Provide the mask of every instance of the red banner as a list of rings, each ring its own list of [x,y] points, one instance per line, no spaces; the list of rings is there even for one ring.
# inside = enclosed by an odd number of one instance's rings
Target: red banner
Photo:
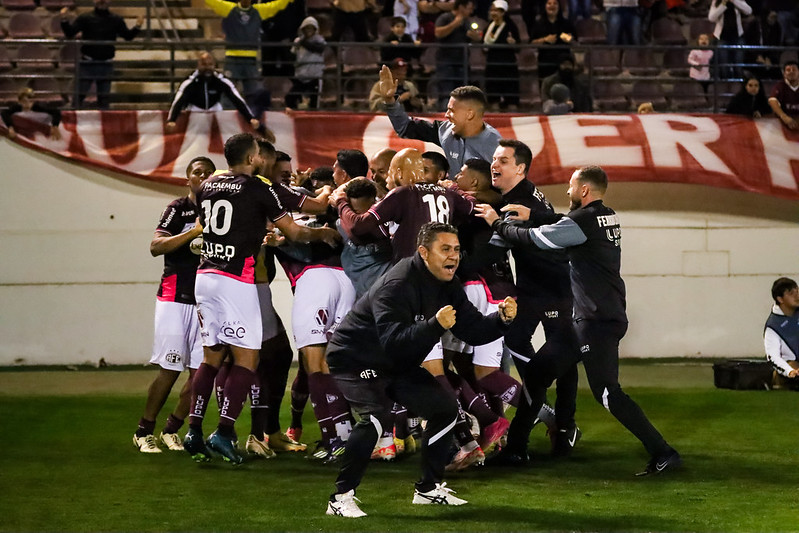
[[[627,115],[576,114],[560,116],[489,115],[486,120],[507,137],[520,139],[529,145],[534,155],[531,177],[538,185],[566,183],[574,168],[594,163],[606,169],[613,181],[687,183],[715,186],[799,200],[799,132],[787,131],[777,119],[752,120],[728,115],[691,115],[669,114]],[[165,134],[165,111],[83,111],[62,113],[61,140],[48,139],[49,128],[22,114],[14,115],[17,142],[88,165],[101,167],[145,179],[182,185],[189,160],[201,154],[211,157],[220,168],[226,166],[222,152],[225,138],[250,128],[235,111],[184,114],[179,118],[177,132]],[[398,138],[385,115],[310,112],[284,113],[266,112],[266,124],[277,136],[276,147],[294,156],[294,166],[302,168],[331,165],[338,150],[352,147],[369,155],[385,146],[439,149],[433,145]]]

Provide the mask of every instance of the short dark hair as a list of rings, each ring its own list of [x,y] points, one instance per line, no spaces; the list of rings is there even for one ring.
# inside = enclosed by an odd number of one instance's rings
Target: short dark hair
[[[491,164],[487,161],[480,158],[470,158],[463,164],[468,168],[473,171],[477,172],[483,176],[490,182],[491,178]]]
[[[475,0],[455,0],[454,4],[453,5],[453,10],[457,10],[459,7],[464,6],[470,3],[475,4]]]
[[[458,231],[456,227],[448,223],[434,222],[428,222],[421,227],[417,238],[417,246],[422,246],[429,249],[432,244],[436,239],[439,233],[450,233],[458,235]]]
[[[345,191],[348,198],[369,198],[374,199],[377,193],[377,189],[373,181],[365,179],[359,179],[348,182],[345,188]]]
[[[578,179],[588,183],[601,193],[603,193],[607,190],[608,184],[608,180],[607,175],[601,167],[594,165],[583,167],[579,170]]]
[[[778,297],[782,297],[786,292],[791,290],[797,287],[797,282],[792,279],[785,277],[781,277],[774,281],[772,286],[771,293],[775,303],[778,303],[777,300]]]
[[[273,144],[268,141],[262,138],[258,138],[256,141],[259,147],[259,151],[263,156],[271,158],[276,156],[276,151]]]
[[[503,139],[505,138],[499,140],[499,146],[512,148],[514,151],[515,164],[524,164],[524,173],[527,174],[531,166],[532,160],[532,153],[529,147],[524,143],[516,139]]]
[[[444,171],[448,174],[450,169],[448,161],[444,155],[438,152],[434,151],[427,151],[422,154],[422,159],[430,159],[437,168]]]
[[[249,133],[240,133],[234,135],[227,139],[224,148],[224,155],[229,166],[235,166],[244,163],[246,157],[251,151],[255,144],[255,139],[253,135]]]
[[[405,18],[401,16],[395,16],[393,17],[392,17],[390,22],[391,26],[393,26],[400,23],[406,26],[407,28],[407,22]]]
[[[363,176],[367,175],[369,168],[369,161],[365,154],[359,150],[351,149],[346,149],[338,151],[337,155],[337,160],[339,165],[351,178]]]
[[[276,158],[276,162],[290,162],[292,159],[290,155],[285,152],[281,151],[276,151],[275,154]]]
[[[464,86],[458,87],[451,91],[450,96],[451,97],[459,101],[470,101],[479,105],[483,110],[487,104],[487,99],[485,93],[478,87],[470,85]]]
[[[788,59],[783,65],[782,70],[784,71],[787,66],[792,65],[799,67],[799,61],[792,59]]]
[[[323,166],[313,169],[309,177],[313,185],[315,181],[317,185],[321,184],[323,185],[325,184],[334,185],[333,171],[332,167],[328,166]]]
[[[201,162],[206,164],[211,167],[212,171],[216,171],[215,165],[211,159],[207,157],[203,156],[199,156],[192,159],[188,164],[186,168],[186,174],[188,178],[192,167],[196,163]]]

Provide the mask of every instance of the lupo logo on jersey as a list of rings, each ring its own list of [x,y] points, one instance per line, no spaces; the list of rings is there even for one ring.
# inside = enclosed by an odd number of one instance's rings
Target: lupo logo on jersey
[[[223,322],[220,331],[223,336],[231,338],[236,338],[241,339],[245,337],[246,331],[243,325],[239,322],[231,323],[227,322]]]

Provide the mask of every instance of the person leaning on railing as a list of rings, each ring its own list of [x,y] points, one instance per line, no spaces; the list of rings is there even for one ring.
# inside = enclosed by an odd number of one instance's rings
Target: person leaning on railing
[[[783,80],[777,83],[772,91],[768,102],[774,112],[787,127],[792,130],[799,130],[799,123],[796,118],[799,117],[799,63],[795,60],[790,60],[785,63],[783,67]]]

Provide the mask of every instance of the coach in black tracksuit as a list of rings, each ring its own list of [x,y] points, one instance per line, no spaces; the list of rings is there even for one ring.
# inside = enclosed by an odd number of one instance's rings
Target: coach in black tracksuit
[[[617,214],[601,202],[607,187],[607,176],[600,167],[583,167],[572,175],[568,192],[571,203],[569,214],[554,223],[532,228],[513,226],[500,219],[490,207],[479,206],[480,213],[498,234],[507,241],[532,246],[544,250],[567,250],[569,258],[571,286],[574,297],[574,325],[590,387],[595,398],[632,433],[640,440],[652,458],[642,474],[658,473],[681,465],[681,458],[654,427],[637,404],[623,392],[618,381],[619,343],[627,329],[625,286],[620,274],[621,258],[621,232]],[[525,383],[529,393],[540,395],[541,385],[545,391],[546,384],[536,381],[539,369],[532,365],[527,365]],[[503,210],[517,212],[521,219],[529,219],[529,212],[519,205],[508,205]],[[536,382],[539,390],[535,392]]]
[[[427,420],[422,442],[422,477],[416,484],[416,491],[425,493],[435,489],[442,480],[458,410],[456,401],[421,364],[447,329],[460,339],[472,345],[481,345],[501,337],[516,313],[515,301],[509,298],[499,304],[499,312],[484,316],[469,302],[455,272],[460,260],[460,250],[456,229],[451,225],[433,222],[424,225],[419,233],[417,253],[398,262],[355,304],[335,332],[328,345],[327,360],[332,375],[343,394],[360,417],[347,442],[342,465],[336,484],[337,494],[343,494],[358,487],[366,468],[375,443],[390,422],[390,410],[395,401]]]

